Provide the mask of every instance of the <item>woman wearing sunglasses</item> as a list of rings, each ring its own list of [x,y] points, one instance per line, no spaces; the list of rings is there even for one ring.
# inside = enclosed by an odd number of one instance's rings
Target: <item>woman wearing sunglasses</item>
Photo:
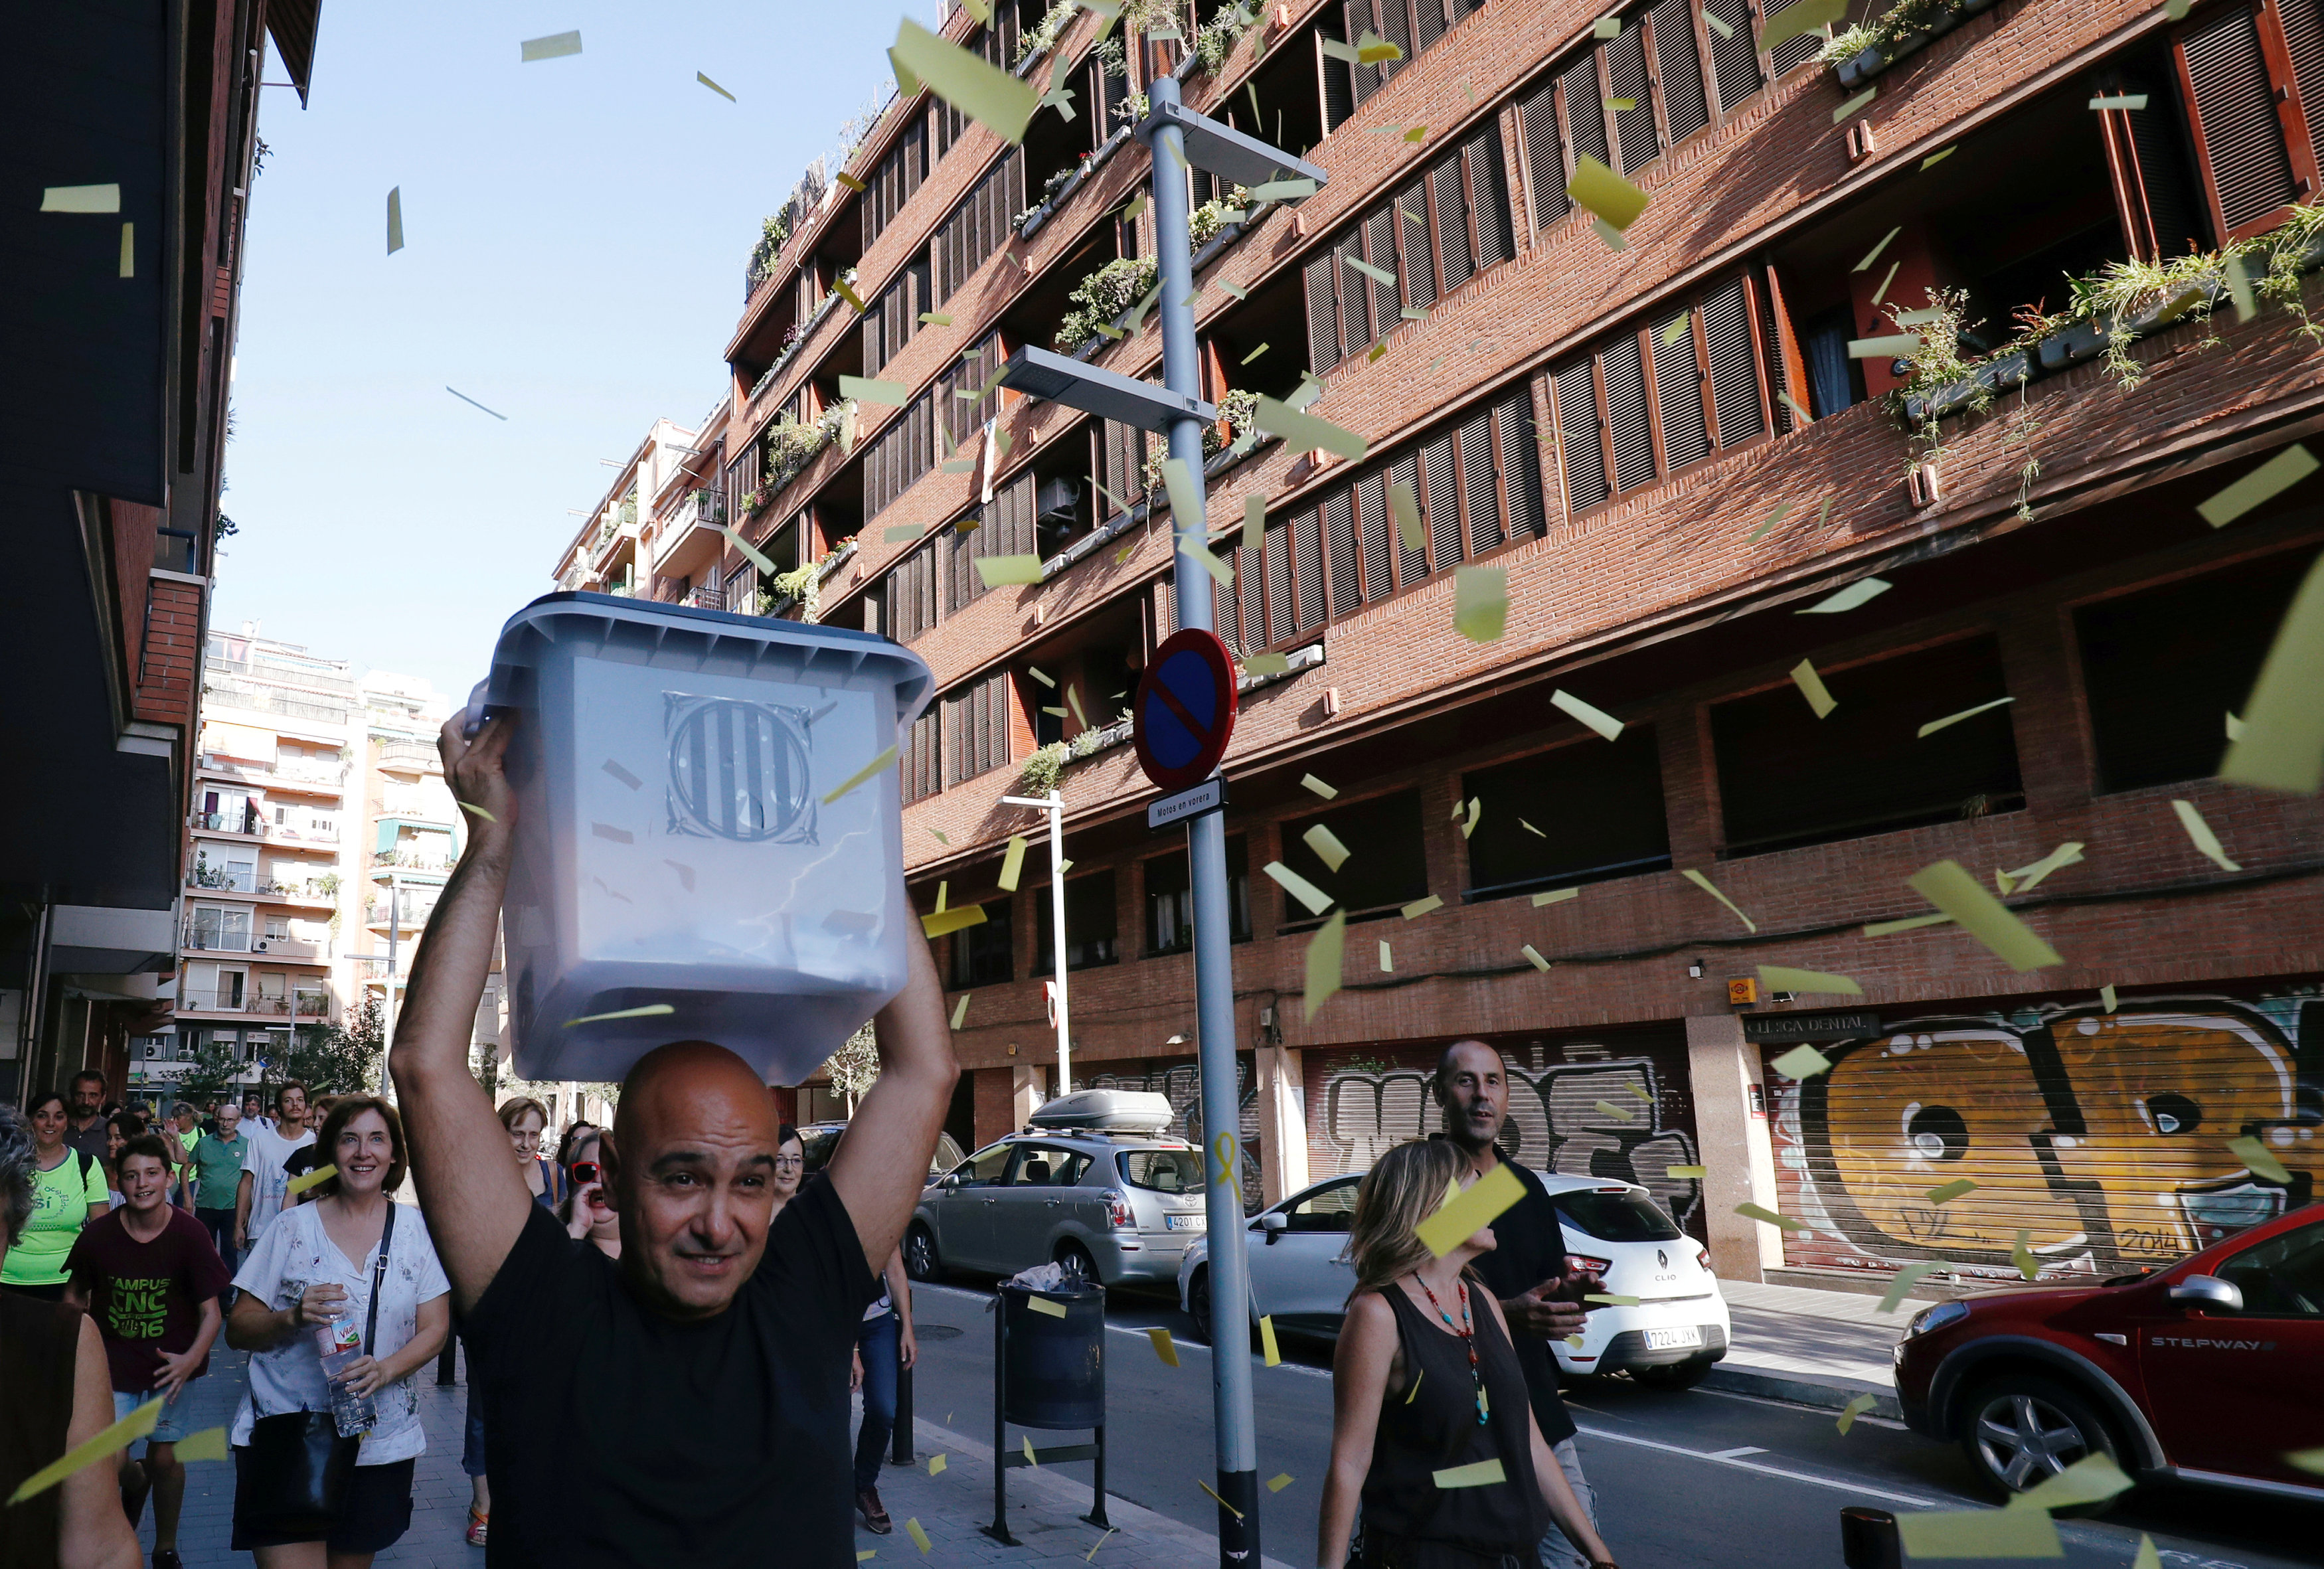
[[[602,1153],[612,1135],[592,1129],[573,1142],[568,1199],[558,1212],[567,1223],[567,1234],[576,1241],[589,1240],[609,1258],[619,1260],[621,1250],[619,1215],[604,1199]]]

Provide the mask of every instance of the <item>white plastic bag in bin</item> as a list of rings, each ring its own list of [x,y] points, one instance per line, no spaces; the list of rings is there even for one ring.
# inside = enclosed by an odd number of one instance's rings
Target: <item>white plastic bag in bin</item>
[[[927,664],[901,646],[871,633],[584,593],[558,593],[538,600],[507,622],[496,648],[484,701],[517,715],[506,768],[519,802],[516,848],[503,911],[514,1072],[526,1079],[618,1080],[643,1053],[669,1041],[700,1038],[731,1048],[774,1084],[800,1082],[904,985],[915,917],[903,891],[899,787],[893,767],[829,803],[822,798],[905,735],[934,685]],[[573,1024],[571,1020],[664,1003],[670,1014]]]

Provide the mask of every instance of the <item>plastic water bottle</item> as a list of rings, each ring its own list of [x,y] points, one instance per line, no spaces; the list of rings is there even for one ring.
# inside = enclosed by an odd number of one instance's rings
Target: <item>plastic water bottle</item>
[[[318,1326],[316,1336],[330,1393],[331,1408],[338,1435],[350,1438],[368,1432],[376,1423],[376,1409],[371,1396],[356,1394],[337,1377],[364,1354],[360,1334],[351,1313]]]

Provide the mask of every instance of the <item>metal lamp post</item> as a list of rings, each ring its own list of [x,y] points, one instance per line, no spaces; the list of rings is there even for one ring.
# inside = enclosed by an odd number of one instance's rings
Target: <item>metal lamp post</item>
[[[1286,178],[1326,182],[1323,171],[1183,106],[1177,79],[1166,74],[1151,84],[1148,115],[1137,132],[1149,145],[1160,289],[1158,319],[1163,343],[1163,384],[1159,387],[1030,346],[1010,356],[1004,385],[1166,436],[1169,456],[1182,462],[1191,480],[1193,516],[1173,518],[1175,542],[1174,600],[1180,627],[1213,631],[1211,575],[1197,553],[1209,550],[1202,433],[1217,411],[1201,400],[1187,189],[1180,171],[1191,165],[1248,188]],[[1206,1224],[1209,1236],[1219,1547],[1222,1565],[1249,1566],[1260,1561],[1250,1352],[1249,1290],[1242,1231],[1231,929],[1222,814],[1196,816],[1187,824],[1198,1027],[1202,1123],[1206,1147]]]
[[[1052,878],[1051,889],[1053,968],[1057,1066],[1057,1081],[1053,1093],[1059,1097],[1070,1092],[1070,1047],[1065,952],[1067,947],[1062,837],[1063,800],[1055,787],[1046,798],[1002,797],[1001,804],[1042,810],[1047,817]]]

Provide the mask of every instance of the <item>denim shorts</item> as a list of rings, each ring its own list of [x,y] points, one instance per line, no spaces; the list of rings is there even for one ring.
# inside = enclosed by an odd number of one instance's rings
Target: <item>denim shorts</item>
[[[180,1396],[166,1401],[149,1436],[154,1443],[175,1443],[189,1436],[182,1402],[188,1386],[180,1386]],[[116,1422],[123,1419],[154,1398],[153,1392],[124,1392],[115,1390],[113,1398]]]

